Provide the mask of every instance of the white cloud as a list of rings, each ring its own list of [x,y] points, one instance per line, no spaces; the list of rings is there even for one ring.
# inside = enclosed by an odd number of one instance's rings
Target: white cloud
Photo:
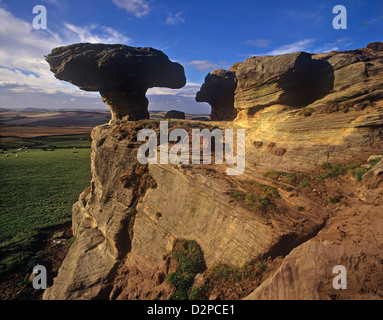
[[[182,17],[182,13],[180,12],[178,12],[174,14],[173,13],[169,13],[165,22],[165,24],[170,26],[173,25],[175,25],[186,22],[184,21],[186,20]]]
[[[64,107],[63,101],[66,101],[65,107],[89,108],[94,107],[101,108],[105,107],[98,92],[86,92],[69,83],[57,80],[49,69],[49,65],[45,60],[44,56],[51,52],[53,48],[78,42],[122,43],[131,41],[128,37],[111,28],[97,25],[76,26],[66,22],[58,34],[48,30],[34,30],[31,24],[14,16],[9,12],[0,7],[0,107],[10,108],[15,107]],[[207,108],[204,104],[196,103],[194,97],[202,84],[196,83],[187,83],[184,88],[177,90],[162,88],[154,88],[149,90],[150,100],[150,107],[160,109],[164,106],[166,108],[176,108],[175,99],[181,99],[183,107],[190,110],[203,110]],[[193,65],[199,67],[218,67],[218,64],[194,61]]]
[[[77,38],[78,38],[80,42],[99,43],[108,43],[112,44],[119,43],[128,43],[132,40],[128,37],[109,27],[99,26],[95,24],[82,27],[73,25],[68,23],[64,23],[64,26],[69,30],[74,33]],[[93,33],[97,30],[97,34]]]
[[[202,84],[198,83],[188,82],[183,88],[179,89],[161,88],[159,87],[151,88],[147,91],[147,95],[150,96],[157,95],[162,96],[168,95],[185,97],[186,98],[191,98],[195,99],[196,93],[200,88]]]
[[[256,40],[247,40],[246,43],[247,45],[259,47],[263,48],[267,48],[271,46],[270,45],[271,40],[267,39],[258,39]]]
[[[317,40],[315,39],[307,39],[303,40],[281,46],[276,49],[265,54],[268,55],[278,55],[287,54],[300,51],[309,51],[311,47],[312,49],[312,44]]]
[[[194,60],[188,63],[188,65],[192,65],[191,66],[199,71],[203,72],[210,71],[208,72],[221,68],[228,68],[228,67],[225,62],[214,63],[210,61],[206,60]]]
[[[9,12],[0,7],[0,19],[2,22],[0,25],[0,88],[2,95],[11,96],[12,92],[16,100],[15,92],[46,94],[52,94],[63,93],[74,97],[85,96],[92,98],[99,97],[98,93],[83,92],[74,85],[56,79],[50,70],[49,66],[44,57],[54,48],[60,46],[78,42],[92,42],[115,43],[127,42],[131,39],[108,27],[94,25],[82,27],[72,25],[67,23],[61,31],[61,35],[48,30],[34,30],[31,24],[15,17]]]
[[[325,43],[324,45],[314,48],[312,52],[315,53],[323,53],[333,51],[346,50],[344,49],[352,45],[353,43],[349,37],[342,37],[344,38],[340,38],[333,42],[329,43]]]
[[[150,10],[149,1],[145,0],[113,0],[113,3],[118,7],[125,10],[129,13],[133,13],[136,17],[140,18],[145,16],[148,14]]]

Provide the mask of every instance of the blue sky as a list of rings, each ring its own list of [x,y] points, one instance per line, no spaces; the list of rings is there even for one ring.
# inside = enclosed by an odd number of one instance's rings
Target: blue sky
[[[132,46],[151,47],[161,50],[172,60],[181,63],[185,69],[188,84],[180,90],[157,88],[148,90],[149,109],[156,110],[176,109],[196,113],[210,113],[210,105],[195,102],[194,98],[207,73],[219,68],[227,69],[235,62],[241,62],[253,55],[273,55],[289,53],[297,51],[320,52],[361,48],[374,41],[383,41],[383,0],[332,0],[314,1],[308,0],[290,1],[272,0],[266,1],[222,0],[31,0],[0,0],[0,107],[8,108],[21,107],[72,108],[105,108],[98,93],[83,92],[73,85],[62,82],[54,78],[44,58],[54,47],[79,42],[121,43]],[[32,28],[32,21],[35,16],[32,12],[33,7],[39,4],[47,8],[47,30],[36,30]],[[334,30],[332,20],[337,15],[332,13],[333,7],[340,4],[347,8],[347,30]]]

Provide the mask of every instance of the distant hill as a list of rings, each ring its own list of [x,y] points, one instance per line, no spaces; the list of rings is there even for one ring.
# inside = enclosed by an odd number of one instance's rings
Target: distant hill
[[[54,109],[33,108],[15,109],[13,110],[4,108],[0,108],[0,126],[33,126],[62,127],[67,127],[86,126],[93,127],[107,122],[111,119],[109,110],[92,110]],[[210,120],[209,116],[205,114],[196,114],[186,113],[186,119],[191,120],[195,120],[206,121]],[[150,111],[150,115],[151,119],[163,119],[167,111]]]

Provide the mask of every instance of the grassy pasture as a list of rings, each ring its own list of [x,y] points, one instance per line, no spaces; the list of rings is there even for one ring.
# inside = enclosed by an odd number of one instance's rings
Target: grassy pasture
[[[39,254],[34,247],[38,238],[40,228],[52,226],[66,222],[71,219],[71,208],[81,192],[89,185],[91,179],[90,166],[90,148],[64,148],[70,146],[90,146],[90,141],[80,139],[88,139],[89,135],[73,135],[71,136],[61,136],[38,138],[46,145],[54,145],[62,147],[53,151],[45,151],[41,149],[31,149],[25,150],[9,149],[4,153],[0,153],[0,275],[6,271],[10,271],[17,266],[24,266]]]

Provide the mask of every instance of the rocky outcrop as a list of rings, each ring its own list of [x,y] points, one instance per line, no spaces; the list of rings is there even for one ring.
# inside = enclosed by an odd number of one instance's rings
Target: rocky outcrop
[[[152,48],[141,48],[118,45],[80,43],[53,49],[46,58],[55,77],[73,84],[86,91],[96,91],[100,92],[103,102],[108,105],[112,115],[112,121],[124,119],[129,120],[149,119],[148,106],[148,101],[145,95],[148,89],[154,87],[167,87],[175,89],[181,88],[186,84],[186,80],[183,67],[179,64],[171,62],[165,54]]]
[[[301,198],[316,208],[315,213],[296,215],[295,210],[285,210],[293,205],[285,193],[278,194],[270,185],[243,183],[242,179],[237,179],[226,175],[223,166],[198,165],[194,166],[157,165],[142,166],[137,162],[136,155],[140,143],[136,142],[136,131],[144,126],[138,122],[133,125],[127,124],[98,126],[92,132],[92,177],[91,187],[84,191],[73,208],[73,228],[76,239],[65,259],[53,286],[45,291],[44,299],[92,299],[119,298],[138,299],[157,298],[166,299],[172,291],[165,279],[169,271],[168,260],[164,258],[170,255],[174,240],[179,238],[197,241],[202,249],[207,266],[222,263],[232,266],[239,266],[255,258],[285,254],[293,247],[318,231],[327,217],[326,213],[307,198]],[[270,201],[270,212],[266,214],[255,208],[255,202],[250,207],[233,200],[233,194],[237,191],[245,194],[271,193],[275,196]],[[153,121],[152,126],[155,130],[158,123]],[[206,172],[216,172],[208,176]]]
[[[383,150],[383,102],[380,95],[382,62],[379,43],[362,50],[316,55],[301,53],[267,59],[251,59],[248,66],[249,97],[257,95],[250,84],[258,78],[256,86],[267,95],[249,99],[249,108],[243,108],[235,121],[197,123],[185,121],[169,122],[169,131],[183,127],[189,132],[199,126],[209,129],[246,129],[246,169],[240,176],[226,176],[227,164],[139,164],[137,160],[138,147],[137,134],[140,129],[151,128],[159,135],[159,121],[122,122],[98,126],[92,132],[92,185],[83,192],[73,208],[73,228],[76,239],[62,265],[53,286],[45,291],[44,299],[167,299],[174,290],[165,280],[172,269],[172,248],[177,239],[194,240],[202,250],[208,273],[218,264],[238,268],[251,262],[277,258],[283,260],[263,283],[256,283],[247,299],[329,299],[382,298],[381,263],[383,257],[380,249],[383,244],[381,210],[382,204],[382,162],[379,158]],[[320,81],[332,80],[319,89],[310,86],[319,79],[309,81],[306,88],[314,97],[307,95],[300,101],[308,101],[309,107],[294,103],[294,97],[299,91],[294,81],[307,77],[303,65],[318,72]],[[332,286],[334,265],[344,265],[348,273],[348,290],[335,290]],[[243,64],[234,65],[230,72],[244,73]],[[240,88],[247,86],[244,75],[238,83]],[[251,70],[250,65],[257,65],[258,71]],[[374,164],[372,168],[366,165],[367,160]],[[273,67],[271,61],[281,61]]]
[[[251,119],[262,109],[276,105],[280,105],[290,108],[306,108],[313,111],[340,109],[347,110],[356,105],[362,103],[367,105],[382,100],[383,92],[381,88],[382,60],[383,54],[381,42],[369,43],[366,48],[341,52],[334,52],[319,54],[312,54],[304,52],[299,52],[277,56],[252,57],[241,63],[236,63],[226,72],[232,75],[232,83],[236,82],[235,92],[228,90],[224,100],[228,103],[234,100],[234,106],[238,113],[237,120]],[[205,96],[223,96],[224,89],[216,92],[215,86],[208,86],[206,80],[201,90]],[[197,101],[208,101],[198,97]]]
[[[212,121],[230,121],[235,119],[237,112],[234,107],[234,92],[237,85],[237,81],[234,72],[219,69],[209,73],[205,78],[205,81],[200,90],[196,95],[196,102],[208,102],[212,107],[210,116]]]
[[[382,173],[382,161],[361,184],[344,180],[340,186],[344,192],[343,202],[348,205],[339,205],[337,215],[328,220],[326,225],[316,237],[297,247],[286,257],[278,270],[250,295],[245,298],[249,300],[272,299],[326,300],[345,299],[383,299],[383,281],[382,277],[383,269],[383,254],[381,248],[383,241],[383,216],[381,211],[383,200],[381,195],[383,179],[383,175],[374,174],[378,171]],[[334,267],[339,265],[345,266],[345,283],[348,288],[342,289],[334,288],[333,282],[339,271],[333,271]]]
[[[306,106],[328,94],[333,87],[334,76],[332,66],[326,61],[313,59],[311,54],[303,52],[295,53],[277,56],[251,57],[237,67],[236,76],[238,80],[238,84],[235,93],[235,105],[238,110],[247,110],[252,113],[264,108],[275,104],[279,104],[294,107],[299,107]]]
[[[173,110],[168,111],[165,115],[164,118],[165,119],[185,119],[185,113],[181,111]]]

